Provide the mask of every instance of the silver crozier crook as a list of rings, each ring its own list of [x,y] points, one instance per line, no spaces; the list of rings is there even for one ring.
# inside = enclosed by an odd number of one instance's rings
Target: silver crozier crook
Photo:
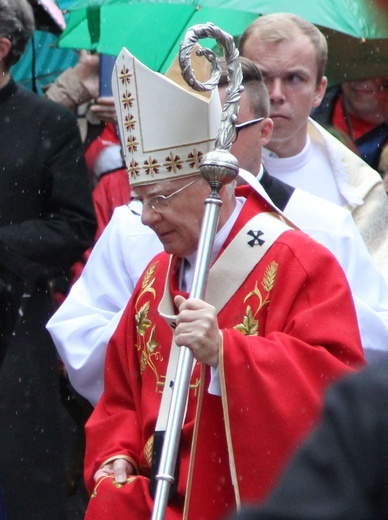
[[[235,124],[239,108],[239,102],[242,89],[242,75],[238,51],[231,36],[212,24],[208,23],[194,26],[187,31],[185,38],[180,47],[179,59],[183,77],[192,88],[198,91],[208,91],[217,87],[221,74],[217,56],[208,49],[200,49],[196,54],[205,56],[212,65],[210,79],[204,83],[197,82],[191,67],[191,53],[198,40],[204,38],[213,38],[223,47],[228,68],[229,82],[221,119],[221,123],[214,150],[205,154],[200,165],[201,174],[208,182],[211,188],[211,193],[205,201],[205,207],[198,247],[197,258],[190,298],[204,298],[214,240],[218,226],[219,214],[222,203],[219,193],[222,187],[235,179],[238,172],[238,161],[229,151],[235,135]],[[178,362],[159,466],[156,478],[156,490],[152,520],[164,520],[171,485],[174,481],[174,475],[182,426],[184,419],[193,362],[193,355],[189,348],[181,346]]]

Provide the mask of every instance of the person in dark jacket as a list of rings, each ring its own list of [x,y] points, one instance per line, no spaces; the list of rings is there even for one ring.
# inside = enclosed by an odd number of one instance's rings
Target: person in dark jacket
[[[31,520],[61,520],[66,518],[66,504],[63,442],[60,421],[58,362],[55,348],[45,326],[53,310],[50,281],[66,272],[92,243],[96,228],[95,218],[81,140],[75,116],[62,106],[21,88],[12,79],[10,68],[22,55],[34,29],[33,11],[27,0],[0,0],[0,327],[2,352],[7,348],[0,372],[0,480],[3,490],[8,520],[19,520],[27,516]]]
[[[230,520],[378,520],[388,518],[388,362],[385,360],[378,365],[370,366],[340,381],[327,392],[322,418],[318,426],[295,455],[276,487],[264,505],[247,508]]]

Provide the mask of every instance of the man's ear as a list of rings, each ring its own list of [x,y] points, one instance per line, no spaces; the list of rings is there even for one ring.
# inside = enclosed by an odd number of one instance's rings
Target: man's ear
[[[4,38],[0,38],[0,58],[1,60],[5,58],[9,53],[12,45],[10,40],[8,38],[2,37]]]
[[[312,107],[318,107],[321,103],[326,91],[328,81],[326,76],[323,76],[319,85],[317,86],[315,94],[313,101]]]
[[[270,142],[272,136],[274,124],[272,119],[268,117],[264,119],[262,123],[260,125],[260,136],[259,141],[261,146],[264,147]]]

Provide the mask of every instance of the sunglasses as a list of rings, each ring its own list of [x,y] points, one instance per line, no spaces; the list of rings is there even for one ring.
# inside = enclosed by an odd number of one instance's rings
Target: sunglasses
[[[262,122],[265,118],[263,117],[259,117],[261,118],[254,119],[240,124],[236,124],[235,127],[235,137],[233,142],[235,142],[237,139],[240,131],[244,129]]]

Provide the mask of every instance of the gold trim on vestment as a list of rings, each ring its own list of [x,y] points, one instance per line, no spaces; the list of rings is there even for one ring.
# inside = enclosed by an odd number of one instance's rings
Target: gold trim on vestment
[[[224,347],[223,334],[219,344],[219,363],[218,367],[220,380],[221,394],[221,399],[223,411],[225,427],[225,432],[228,449],[229,466],[234,491],[237,511],[241,508],[241,503],[240,492],[238,484],[238,479],[232,440],[228,405],[224,365]]]
[[[201,412],[202,404],[205,382],[205,372],[208,365],[201,364],[200,380],[199,391],[197,402],[192,442],[190,456],[189,470],[188,471],[185,498],[183,514],[183,520],[187,520],[189,514],[190,506],[191,487],[192,487],[194,469],[195,461],[195,454],[197,445],[199,425]]]

